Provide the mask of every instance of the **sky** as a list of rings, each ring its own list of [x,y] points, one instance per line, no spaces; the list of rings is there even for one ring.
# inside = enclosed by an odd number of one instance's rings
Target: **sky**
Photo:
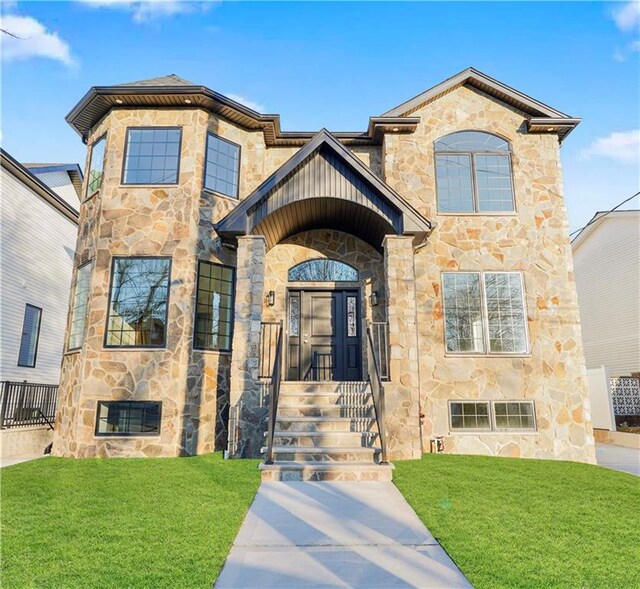
[[[93,85],[110,85],[174,73],[190,81],[209,87],[264,113],[280,113],[283,130],[357,131],[366,129],[369,117],[379,115],[430,87],[471,66],[563,112],[584,120],[563,144],[561,151],[570,230],[581,228],[597,211],[610,209],[640,189],[640,0],[617,2],[318,2],[220,2],[96,0],[21,2],[2,0],[2,27],[21,38],[17,39],[0,32],[1,142],[4,148],[21,162],[75,162],[85,165],[85,146],[63,118]],[[638,197],[622,208],[640,208]]]

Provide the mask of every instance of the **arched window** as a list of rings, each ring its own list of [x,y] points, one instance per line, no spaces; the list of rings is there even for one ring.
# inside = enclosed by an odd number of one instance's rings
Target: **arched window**
[[[462,131],[441,138],[434,143],[435,152],[438,212],[464,212],[475,213],[508,212],[514,211],[514,205],[509,144],[506,140],[488,133],[476,131]]]
[[[289,270],[288,277],[289,281],[294,282],[356,282],[359,278],[357,270],[348,264],[336,260],[326,259],[315,259],[300,263]]]

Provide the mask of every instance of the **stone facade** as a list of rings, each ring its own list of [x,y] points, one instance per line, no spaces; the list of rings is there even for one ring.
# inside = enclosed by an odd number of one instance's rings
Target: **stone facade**
[[[65,354],[53,454],[64,456],[170,456],[199,454],[226,447],[229,438],[234,456],[259,456],[268,405],[258,374],[260,322],[284,320],[288,268],[302,261],[322,257],[346,261],[361,272],[362,321],[389,321],[391,380],[384,386],[391,458],[417,458],[435,436],[445,436],[445,452],[594,461],[594,447],[562,183],[557,136],[522,132],[525,114],[465,85],[422,105],[410,115],[421,118],[413,134],[385,134],[381,145],[350,147],[355,155],[436,227],[424,244],[417,246],[409,236],[387,236],[380,251],[356,237],[327,228],[304,231],[268,249],[261,235],[239,237],[236,250],[223,246],[214,227],[239,201],[202,190],[207,129],[242,146],[238,196],[243,200],[300,148],[267,146],[262,130],[248,130],[200,108],[112,108],[92,130],[88,144],[107,133],[105,176],[101,190],[82,204],[76,263],[93,262],[85,341],[81,350]],[[443,270],[515,270],[523,272],[531,353],[515,357],[452,356],[445,353],[441,287]],[[516,212],[490,215],[437,214],[433,141],[446,134],[470,129],[490,132],[510,140]],[[159,349],[106,349],[104,343],[112,256],[170,256],[172,260],[166,347]],[[193,332],[197,263],[200,259],[237,267],[233,353],[193,350]],[[179,184],[169,186],[128,186],[120,184],[127,127],[131,126],[182,126]],[[448,401],[458,399],[535,400],[537,431],[525,434],[511,433],[451,434],[448,422]],[[98,400],[159,400],[163,402],[161,435],[153,437],[95,437],[94,432]],[[267,306],[264,294],[275,291],[275,305]],[[376,307],[368,304],[375,290],[381,302]]]

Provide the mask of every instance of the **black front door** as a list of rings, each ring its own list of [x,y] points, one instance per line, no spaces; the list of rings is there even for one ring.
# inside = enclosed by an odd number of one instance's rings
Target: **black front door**
[[[361,379],[361,366],[362,360],[359,292],[355,290],[298,290],[289,292],[288,325],[288,343],[287,380],[326,381],[357,381]]]

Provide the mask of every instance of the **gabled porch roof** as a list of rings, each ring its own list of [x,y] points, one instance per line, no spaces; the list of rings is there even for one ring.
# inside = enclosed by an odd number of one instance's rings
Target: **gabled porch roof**
[[[229,242],[241,235],[260,234],[265,236],[268,246],[272,247],[283,239],[302,231],[319,228],[333,228],[353,234],[380,250],[384,235],[413,235],[420,240],[431,231],[431,223],[389,186],[371,172],[371,170],[326,129],[322,130],[217,224],[216,229],[223,240]]]

